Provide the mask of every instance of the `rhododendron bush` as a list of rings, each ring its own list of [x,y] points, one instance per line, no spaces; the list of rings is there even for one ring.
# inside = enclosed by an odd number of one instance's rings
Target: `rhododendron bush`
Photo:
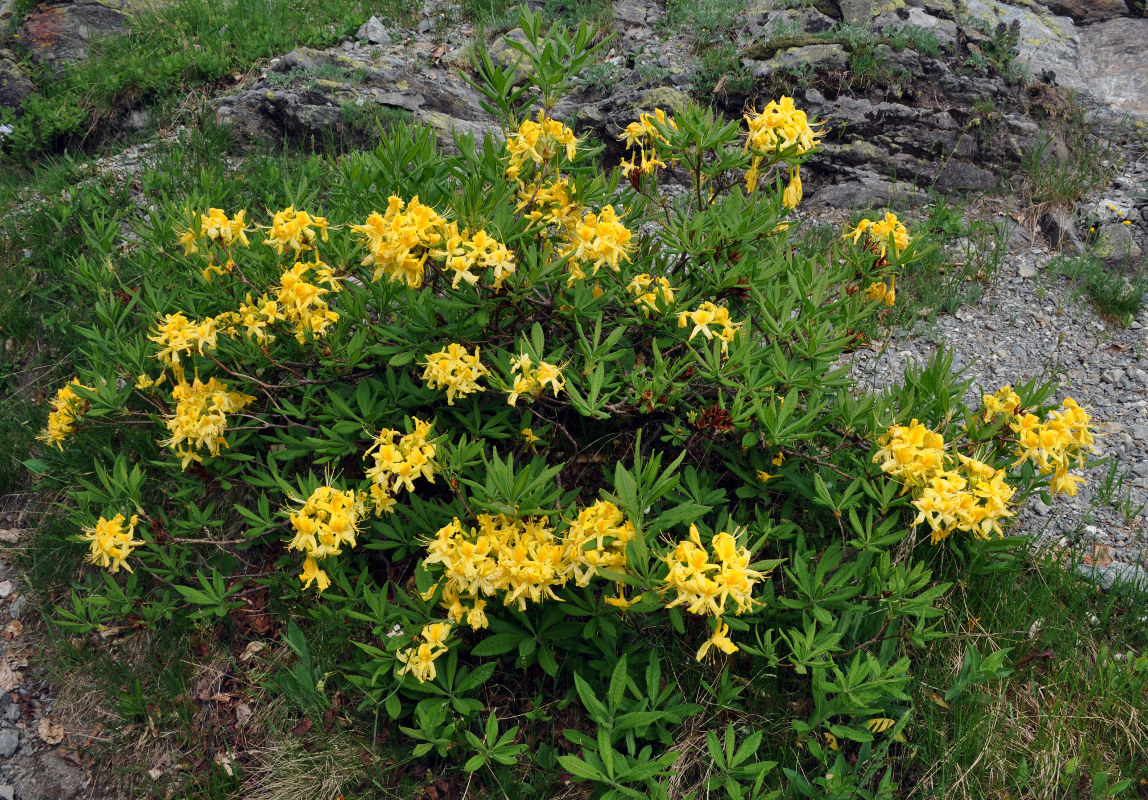
[[[952,570],[972,573],[1007,553],[1007,528],[1020,502],[1035,492],[1074,493],[1091,439],[1089,414],[1070,400],[1050,408],[1051,385],[993,388],[972,408],[944,355],[879,396],[858,389],[845,366],[865,321],[896,302],[894,277],[923,247],[890,212],[843,231],[831,255],[813,256],[799,249],[800,164],[815,157],[824,130],[784,96],[726,122],[699,106],[651,110],[618,129],[621,166],[602,166],[602,145],[577,134],[556,110],[576,71],[593,56],[593,30],[546,30],[527,13],[521,72],[476,56],[476,82],[504,130],[442,154],[427,130],[399,126],[374,151],[342,158],[329,193],[287,192],[276,206],[217,207],[207,187],[175,223],[142,231],[153,269],[126,280],[115,263],[79,265],[101,326],[87,332],[85,366],[60,391],[44,438],[43,481],[69,489],[78,547],[90,547],[90,560],[58,622],[74,631],[118,624],[123,604],[98,603],[110,569],[138,627],[227,614],[243,587],[268,586],[280,614],[340,630],[347,644],[315,695],[321,708],[337,687],[356,698],[365,734],[388,721],[417,758],[530,784],[531,769],[563,770],[602,796],[664,797],[684,785],[737,793],[891,790],[894,756],[911,742],[913,658],[930,641]],[[753,744],[735,768],[679,765],[679,732],[701,723]],[[748,723],[771,695],[794,700],[768,742]],[[546,702],[579,710],[556,725]],[[500,735],[499,718],[520,723]]]

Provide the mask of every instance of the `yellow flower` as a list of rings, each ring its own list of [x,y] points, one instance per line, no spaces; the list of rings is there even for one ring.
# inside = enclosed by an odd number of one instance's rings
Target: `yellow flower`
[[[895,254],[899,254],[909,247],[909,237],[907,229],[892,212],[887,212],[884,218],[876,221],[867,219],[861,219],[853,230],[846,230],[842,238],[851,239],[855,246],[863,236],[867,238],[867,246],[883,258],[886,253],[888,242],[892,242]]]
[[[58,391],[52,410],[49,414],[46,429],[36,436],[38,440],[62,450],[65,439],[75,432],[77,421],[83,417],[88,407],[88,401],[75,394],[73,387],[85,389],[90,392],[95,392],[94,388],[83,385],[74,379]]]
[[[629,261],[632,233],[618,219],[612,206],[607,205],[597,214],[586,212],[579,221],[571,225],[566,233],[566,243],[559,248],[559,257],[569,257],[568,268],[570,275],[567,285],[572,285],[575,281],[585,277],[584,267],[589,265],[592,275],[596,275],[601,266],[608,266],[615,272],[619,271],[621,260]]]
[[[658,313],[657,303],[660,296],[666,307],[674,302],[674,290],[667,279],[663,277],[655,277],[647,273],[643,273],[635,276],[627,286],[627,291],[635,295],[635,303],[647,318],[652,313]]]
[[[522,122],[516,134],[507,140],[506,147],[510,157],[506,175],[513,180],[518,179],[524,165],[528,162],[538,165],[549,161],[564,152],[567,160],[574,160],[577,149],[577,140],[572,130],[563,124],[548,117],[544,111],[539,111],[538,122],[528,119]]]
[[[180,360],[181,354],[190,356],[193,352],[201,356],[205,355],[205,350],[215,350],[218,333],[215,319],[209,317],[200,321],[192,321],[180,312],[175,314],[165,314],[162,321],[148,338],[161,346],[156,356],[164,365],[171,368],[176,378],[181,379],[183,375],[183,366]]]
[[[992,395],[982,394],[983,419],[986,424],[992,422],[996,415],[1003,413],[1010,415],[1015,414],[1020,405],[1020,398],[1013,390],[1011,385],[1006,385]]]
[[[306,590],[314,580],[320,593],[329,586],[330,582],[325,572],[319,568],[319,560],[340,555],[344,546],[354,547],[360,519],[364,510],[363,498],[351,490],[341,491],[330,486],[324,485],[316,488],[300,509],[289,516],[294,535],[288,546],[288,550],[298,550],[305,553],[304,570],[300,577]]]
[[[303,345],[308,334],[320,339],[339,318],[339,314],[329,308],[324,296],[342,290],[328,267],[320,261],[312,263],[296,262],[292,268],[281,275],[274,305],[265,297],[260,308],[254,310],[250,305],[241,307],[240,312],[246,321],[250,316],[254,325],[248,325],[248,335],[254,334],[257,338],[267,323],[280,319],[293,324],[295,339]],[[307,273],[314,269],[319,277],[316,283],[309,282]]]
[[[193,461],[202,461],[202,457],[197,451],[207,449],[213,457],[218,455],[221,446],[227,446],[224,434],[227,428],[226,414],[240,411],[256,399],[252,396],[230,390],[226,384],[213,377],[204,385],[197,376],[191,384],[181,380],[173,387],[172,395],[176,403],[175,411],[164,420],[171,434],[170,438],[162,443],[181,456],[184,470]]]
[[[291,206],[274,215],[265,243],[281,255],[290,247],[297,259],[303,251],[313,250],[317,235],[324,242],[328,241],[328,224],[325,218],[310,215],[307,211],[297,211]],[[242,223],[241,213],[238,220]]]
[[[446,389],[448,405],[452,405],[455,397],[464,397],[474,392],[485,391],[485,387],[479,386],[477,381],[490,373],[479,361],[479,347],[472,356],[461,344],[453,343],[437,353],[431,353],[426,356],[425,368],[422,379],[430,389]]]
[[[696,660],[701,662],[711,647],[715,647],[728,655],[740,650],[728,636],[729,630],[728,624],[719,621],[712,636],[705,641],[699,649],[696,656]]]
[[[786,208],[795,209],[802,199],[802,185],[799,171],[799,167],[795,166],[790,171],[790,179],[786,188],[783,193],[783,204]]]
[[[90,548],[86,560],[90,563],[103,567],[114,573],[122,567],[129,572],[133,571],[126,561],[135,547],[146,543],[133,538],[134,529],[138,522],[138,515],[132,515],[125,528],[124,514],[118,514],[110,520],[100,517],[96,525],[82,530],[82,538],[90,542]]]
[[[363,266],[375,266],[372,281],[378,281],[384,274],[392,281],[404,282],[411,288],[420,288],[423,282],[424,266],[431,249],[445,242],[446,222],[434,209],[422,204],[417,195],[407,204],[400,197],[390,196],[385,216],[373,211],[363,225],[351,225],[351,230],[359,235],[368,252],[361,262]]]
[[[322,593],[330,584],[330,580],[326,572],[318,567],[318,562],[311,556],[307,556],[304,562],[303,571],[299,576],[303,584],[303,590],[309,589],[312,582],[316,583],[317,592]]]
[[[532,368],[532,360],[528,354],[523,353],[511,361],[512,390],[508,397],[508,404],[515,406],[519,398],[524,395],[537,398],[549,384],[557,398],[559,391],[564,389],[564,379],[558,366],[541,361],[536,368]]]
[[[683,329],[692,323],[693,327],[688,338],[691,342],[695,335],[700,333],[708,340],[712,340],[716,333],[710,329],[711,325],[720,327],[716,334],[717,338],[721,341],[721,349],[724,355],[728,350],[728,344],[732,342],[741,324],[735,324],[731,322],[727,308],[723,306],[718,306],[712,302],[706,300],[693,312],[680,312],[678,316],[678,326]]]
[[[378,515],[392,509],[394,502],[392,497],[402,490],[414,491],[413,481],[420,477],[433,484],[437,465],[435,458],[437,449],[435,444],[427,440],[433,424],[413,417],[415,429],[412,433],[400,436],[398,431],[387,429],[382,429],[371,447],[364,455],[364,460],[373,456],[374,466],[366,470],[366,477],[372,482],[371,495]]]
[[[398,661],[404,665],[397,673],[401,676],[408,673],[414,675],[420,683],[435,679],[437,674],[434,660],[447,651],[444,647],[436,647],[428,643],[420,643],[415,646],[400,651],[396,654]]]
[[[760,114],[753,110],[744,116],[749,129],[744,151],[754,153],[750,168],[746,175],[747,192],[751,193],[756,190],[759,172],[765,154],[792,150],[795,155],[800,155],[808,152],[817,146],[821,131],[809,125],[806,114],[795,107],[791,97],[783,96],[777,101],[770,101]],[[800,200],[801,187],[799,178],[794,186],[795,170],[791,174],[789,197],[793,204],[786,203],[787,207],[794,208]]]
[[[874,463],[880,463],[881,469],[906,484],[912,486],[922,486],[943,469],[945,464],[944,439],[940,434],[932,431],[913,418],[909,426],[893,425],[878,440],[880,448],[873,458]]]

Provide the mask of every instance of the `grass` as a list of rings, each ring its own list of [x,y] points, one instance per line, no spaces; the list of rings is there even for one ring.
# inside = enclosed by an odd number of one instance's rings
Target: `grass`
[[[17,161],[125,135],[119,117],[133,108],[151,109],[153,118],[176,120],[185,119],[189,100],[237,83],[262,60],[282,54],[300,46],[323,47],[337,42],[374,13],[397,23],[412,19],[412,6],[403,0],[386,0],[378,5],[357,0],[336,0],[320,4],[301,4],[278,0],[239,0],[226,6],[201,0],[183,0],[136,17],[129,33],[93,41],[91,59],[66,71],[62,78],[44,73],[36,77],[37,92],[25,101],[21,119],[7,118],[14,131],[3,141],[6,154]]]
[[[1143,796],[1143,781],[1148,778],[1148,720],[1144,716],[1148,674],[1148,660],[1140,655],[1148,644],[1148,635],[1141,618],[1142,599],[1105,595],[1071,573],[1071,563],[1052,554],[1027,551],[1005,570],[962,583],[951,594],[942,625],[947,634],[921,666],[922,678],[916,704],[920,715],[915,731],[920,769],[906,797],[935,798],[1097,798],[1109,795],[1093,792],[1093,786],[1122,777],[1136,785],[1135,796]],[[948,702],[943,696],[970,645],[985,653],[1007,649],[1011,674]]]
[[[1046,269],[1049,274],[1065,278],[1076,287],[1077,296],[1087,295],[1101,314],[1127,323],[1143,307],[1145,294],[1148,290],[1148,276],[1138,271],[1127,275],[1107,267],[1103,261],[1091,255],[1075,256],[1060,254],[1051,261]]]
[[[1099,140],[1089,134],[1079,117],[1066,122],[1065,129],[1068,152],[1063,156],[1049,150],[1054,138],[1045,134],[1022,158],[1021,167],[1031,204],[1071,208],[1079,201],[1107,185],[1111,180],[1114,168],[1107,162],[1111,149],[1111,140]]]

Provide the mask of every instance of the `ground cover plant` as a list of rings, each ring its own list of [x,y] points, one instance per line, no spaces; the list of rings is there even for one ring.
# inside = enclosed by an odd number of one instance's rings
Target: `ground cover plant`
[[[35,74],[36,91],[24,101],[19,118],[7,111],[1,120],[13,129],[2,139],[5,159],[19,166],[36,157],[121,132],[123,118],[132,109],[148,109],[158,118],[168,118],[175,109],[194,110],[194,99],[214,87],[233,84],[262,59],[272,58],[299,46],[325,47],[352,33],[372,13],[398,23],[410,20],[410,7],[397,1],[369,6],[355,0],[314,5],[242,0],[228,7],[206,2],[180,2],[164,5],[135,17],[128,32],[98,38],[91,43],[92,57],[57,74],[46,70]]]
[[[72,380],[61,380],[31,471],[63,499],[36,537],[34,574],[52,593],[65,658],[100,660],[125,728],[191,730],[199,761],[138,779],[157,794],[298,796],[303,763],[327,796],[412,796],[426,788],[494,797],[896,797],[926,778],[939,792],[962,783],[930,758],[951,748],[962,766],[987,713],[981,695],[1022,667],[1011,628],[972,641],[961,626],[990,601],[981,592],[1029,569],[1002,527],[1027,496],[1075,492],[1091,442],[1089,414],[1042,383],[989,388],[978,408],[963,407],[964,386],[943,355],[880,396],[857,391],[838,362],[876,314],[897,306],[897,281],[925,251],[893,213],[857,219],[820,251],[797,249],[788,212],[801,202],[800,163],[816,156],[819,128],[785,97],[728,122],[699,106],[652,112],[624,130],[629,157],[608,174],[552,110],[594,54],[592,28],[543,30],[539,17],[523,15],[532,78],[525,85],[478,54],[478,84],[507,133],[442,156],[431,134],[397,122],[373,152],[244,165],[283,180],[246,181],[207,171],[191,186],[174,170],[146,178],[169,202],[149,216],[133,249],[76,257],[71,280],[91,310]],[[1143,748],[1132,735],[1118,747],[1075,753],[1077,774],[1123,791]],[[1137,704],[1143,667],[1096,656]],[[118,659],[95,644],[107,636],[129,638],[143,657]],[[1050,589],[1043,602],[1092,608],[1091,598]],[[260,722],[244,729],[239,708],[256,696]],[[210,680],[185,668],[198,658]],[[282,664],[258,656],[274,646]],[[241,790],[245,769],[260,778]]]

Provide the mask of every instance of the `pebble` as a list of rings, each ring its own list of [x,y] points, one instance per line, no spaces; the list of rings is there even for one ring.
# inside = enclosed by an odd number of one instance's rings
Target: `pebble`
[[[2,729],[0,732],[0,758],[9,758],[14,755],[19,748],[20,744],[18,731],[11,729]]]
[[[9,611],[10,617],[13,619],[18,619],[23,612],[27,604],[27,599],[25,595],[21,594],[12,601]]]

